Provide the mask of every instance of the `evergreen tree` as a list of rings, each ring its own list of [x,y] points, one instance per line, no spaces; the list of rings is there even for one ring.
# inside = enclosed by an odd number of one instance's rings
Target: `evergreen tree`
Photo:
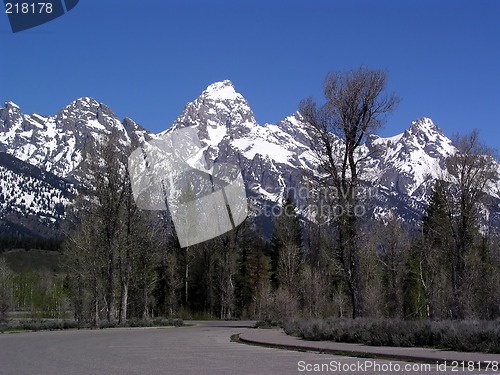
[[[247,236],[243,241],[237,263],[237,272],[235,276],[235,314],[240,317],[245,316],[249,316],[249,308],[254,298],[257,284],[258,252],[261,251],[258,247],[258,242],[254,236]]]
[[[416,245],[416,249],[409,265],[411,273],[418,281],[419,287],[408,279],[406,285],[414,285],[416,289],[406,291],[407,295],[417,296],[419,305],[422,301],[420,289],[424,291],[425,298],[425,315],[432,318],[445,318],[447,314],[447,302],[449,291],[448,277],[450,260],[446,257],[452,244],[451,219],[449,209],[449,204],[446,193],[447,183],[441,180],[437,180],[421,225],[422,237]],[[422,308],[420,304],[418,312],[414,311],[414,315],[420,314]]]
[[[445,192],[445,182],[441,180],[437,180],[435,184],[434,189],[429,201],[429,204],[422,219],[422,229],[424,237],[428,240],[432,247],[445,250],[449,244],[451,235],[450,224],[450,217],[448,209],[448,205]]]

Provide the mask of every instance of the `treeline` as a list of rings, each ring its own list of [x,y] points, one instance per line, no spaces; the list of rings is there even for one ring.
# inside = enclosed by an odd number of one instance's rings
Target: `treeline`
[[[296,317],[353,317],[353,300],[339,239],[338,223],[317,217],[315,221],[302,221],[291,193],[286,197],[273,220],[273,233],[271,241],[265,241],[257,221],[250,217],[236,229],[209,241],[186,248],[180,248],[174,227],[166,212],[142,211],[135,207],[125,163],[111,141],[102,145],[96,155],[103,156],[104,163],[94,163],[90,158],[87,175],[97,177],[92,183],[95,200],[84,199],[75,206],[72,235],[65,241],[64,250],[68,275],[68,291],[76,320],[98,324],[103,321],[124,323],[129,319],[147,319],[157,317],[209,317],[222,319],[249,318],[270,321],[289,320]],[[359,217],[356,225],[357,271],[359,275],[359,304],[365,307],[361,316],[413,319],[492,319],[500,317],[500,238],[496,229],[481,226],[482,197],[459,191],[457,184],[438,179],[425,215],[418,225],[410,226],[391,216],[382,221]],[[457,156],[448,163],[458,163],[464,156]],[[476,142],[476,138],[468,138],[468,142]],[[477,172],[474,181],[479,179]]]
[[[34,319],[59,319],[66,318],[69,307],[70,308],[64,276],[54,274],[45,269],[40,270],[30,269],[24,270],[16,273],[11,270],[4,258],[0,258],[0,323],[6,321],[9,312],[19,312],[23,318]]]
[[[130,319],[149,319],[157,317],[210,317],[222,319],[247,318],[269,321],[289,321],[302,317],[364,317],[418,319],[494,319],[500,317],[500,235],[487,212],[489,195],[498,180],[496,165],[489,151],[480,144],[476,132],[456,140],[457,152],[446,159],[446,173],[435,181],[429,205],[420,222],[408,226],[391,213],[378,221],[368,216],[371,203],[363,193],[367,183],[362,178],[366,159],[360,150],[364,137],[375,130],[397,103],[398,97],[381,95],[386,83],[385,72],[362,69],[329,75],[325,81],[326,104],[319,106],[310,99],[301,103],[300,112],[309,124],[319,165],[318,175],[305,177],[309,191],[306,202],[300,201],[302,216],[296,206],[293,190],[289,190],[272,220],[273,230],[271,241],[266,241],[259,221],[251,214],[240,226],[221,236],[197,245],[181,249],[168,212],[142,211],[135,205],[128,171],[127,157],[132,149],[124,150],[113,134],[106,140],[89,146],[83,160],[81,179],[87,188],[72,207],[65,230],[68,236],[63,245],[64,265],[66,274],[65,291],[77,321],[97,325],[103,322],[124,324]],[[257,203],[249,199],[249,212],[258,212]]]
[[[55,238],[30,237],[9,235],[3,234],[5,235],[0,235],[0,253],[8,250],[17,249],[22,249],[29,250],[34,249],[52,251],[60,251],[63,240]]]

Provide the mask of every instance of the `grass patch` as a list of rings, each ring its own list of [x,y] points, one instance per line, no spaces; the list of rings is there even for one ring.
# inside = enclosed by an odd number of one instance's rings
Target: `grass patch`
[[[331,319],[298,320],[284,323],[283,327],[287,334],[314,341],[328,341],[354,343],[376,346],[421,347],[427,347],[458,351],[469,352],[500,353],[500,321],[432,321],[428,320],[408,321],[393,319],[357,319],[353,320],[347,319]]]

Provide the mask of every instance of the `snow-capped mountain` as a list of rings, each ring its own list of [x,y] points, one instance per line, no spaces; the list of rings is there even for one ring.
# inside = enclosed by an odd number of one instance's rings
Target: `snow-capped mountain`
[[[311,148],[314,138],[308,126],[298,112],[275,124],[266,124],[259,126],[248,103],[234,88],[230,81],[223,81],[211,85],[195,100],[187,105],[172,127],[162,134],[184,126],[193,126],[197,129],[207,160],[230,161],[238,164],[241,168],[250,195],[268,202],[268,209],[272,203],[281,201],[285,189],[294,188],[296,193],[304,183],[306,175],[317,173],[318,158]],[[379,217],[395,210],[407,220],[418,220],[422,214],[431,191],[433,179],[443,176],[445,158],[456,151],[452,143],[429,118],[422,118],[413,122],[408,130],[394,137],[384,138],[371,134],[361,150],[362,154],[369,155],[361,178],[365,180],[370,190],[373,214]],[[299,206],[306,203],[299,200],[305,195],[298,193]]]
[[[163,132],[157,135],[149,133],[130,119],[119,121],[110,108],[90,98],[81,98],[71,103],[54,116],[24,115],[18,106],[9,101],[0,111],[0,151],[17,162],[36,167],[42,173],[50,173],[60,186],[46,195],[47,206],[58,209],[69,202],[71,194],[69,182],[78,183],[77,173],[85,146],[90,137],[97,139],[102,135],[113,131],[119,135],[117,142],[125,146],[159,136],[179,128],[190,126],[196,128],[206,162],[229,162],[240,167],[246,184],[248,195],[258,201],[261,207],[280,201],[286,189],[302,187],[308,176],[317,173],[318,160],[311,147],[314,137],[298,112],[291,115],[276,124],[258,125],[248,102],[235,89],[229,80],[212,84],[192,102],[188,103],[176,121]],[[372,214],[380,217],[393,210],[406,220],[418,220],[427,204],[433,180],[443,175],[445,168],[445,158],[455,152],[453,144],[429,118],[416,119],[403,134],[388,138],[370,135],[360,151],[368,156],[362,177],[371,189]],[[3,218],[9,207],[16,207],[16,212],[56,221],[60,218],[53,211],[47,212],[28,189],[27,175],[8,164],[0,166],[0,214]],[[37,182],[38,186],[55,186],[44,182]]]
[[[371,156],[364,178],[374,183],[378,191],[375,201],[376,206],[374,209],[376,216],[384,216],[390,211],[396,211],[401,216],[408,220],[419,220],[427,204],[435,179],[445,177],[445,159],[457,151],[448,137],[428,118],[421,118],[412,122],[409,128],[403,133],[392,137],[384,138],[371,134],[363,147],[366,154]]]
[[[380,184],[391,190],[417,197],[422,197],[428,193],[425,189],[426,181],[439,177],[445,167],[444,159],[454,153],[456,150],[452,143],[429,118],[422,118],[413,122],[408,130],[401,134],[390,138],[382,138],[375,136],[371,136],[366,144],[370,153],[377,150],[375,159],[377,163],[376,169],[380,174]]]
[[[149,133],[132,120],[127,118],[120,122],[109,107],[88,97],[76,100],[65,107],[54,116],[30,115],[23,114],[19,106],[11,102],[6,103],[0,110],[0,233],[9,233],[27,235],[41,235],[49,237],[57,234],[57,227],[64,215],[64,207],[72,200],[78,185],[78,169],[82,162],[85,148],[90,139],[100,139],[103,135],[113,132],[117,134],[118,147],[124,147],[133,141],[140,143],[149,137]]]
[[[54,116],[44,116],[37,114],[26,115],[22,113],[20,107],[11,102],[6,103],[4,108],[0,108],[0,150],[43,170],[51,172],[60,177],[65,178],[72,177],[75,171],[82,161],[82,152],[90,137],[96,139],[113,131],[119,133],[119,142],[124,145],[129,143],[133,138],[142,141],[148,136],[145,130],[130,119],[120,122],[111,109],[91,98],[85,97],[74,101],[61,110]]]
[[[293,186],[305,169],[314,170],[314,157],[309,146],[310,138],[305,124],[297,113],[287,118],[275,125],[269,124],[258,126],[248,102],[237,92],[230,81],[223,81],[211,85],[194,101],[187,104],[181,114],[171,127],[160,135],[181,127],[189,126],[196,127],[207,161],[231,162],[240,166],[250,193],[255,193],[263,198],[275,201],[281,197],[286,186]]]

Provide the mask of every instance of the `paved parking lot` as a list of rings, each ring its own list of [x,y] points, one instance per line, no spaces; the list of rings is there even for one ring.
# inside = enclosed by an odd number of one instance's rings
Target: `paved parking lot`
[[[152,375],[215,374],[219,375],[234,374],[270,374],[331,373],[369,374],[400,373],[444,374],[434,366],[430,368],[418,367],[420,364],[391,361],[373,360],[267,348],[231,342],[230,338],[232,334],[245,332],[250,329],[250,323],[234,322],[199,322],[195,326],[176,328],[114,329],[0,334],[0,374],[11,375],[35,374],[40,375],[80,375],[99,374],[116,375],[120,374]],[[468,374],[477,374],[479,371],[464,371]],[[447,373],[457,373],[448,368]],[[407,365],[414,366],[409,372]]]

